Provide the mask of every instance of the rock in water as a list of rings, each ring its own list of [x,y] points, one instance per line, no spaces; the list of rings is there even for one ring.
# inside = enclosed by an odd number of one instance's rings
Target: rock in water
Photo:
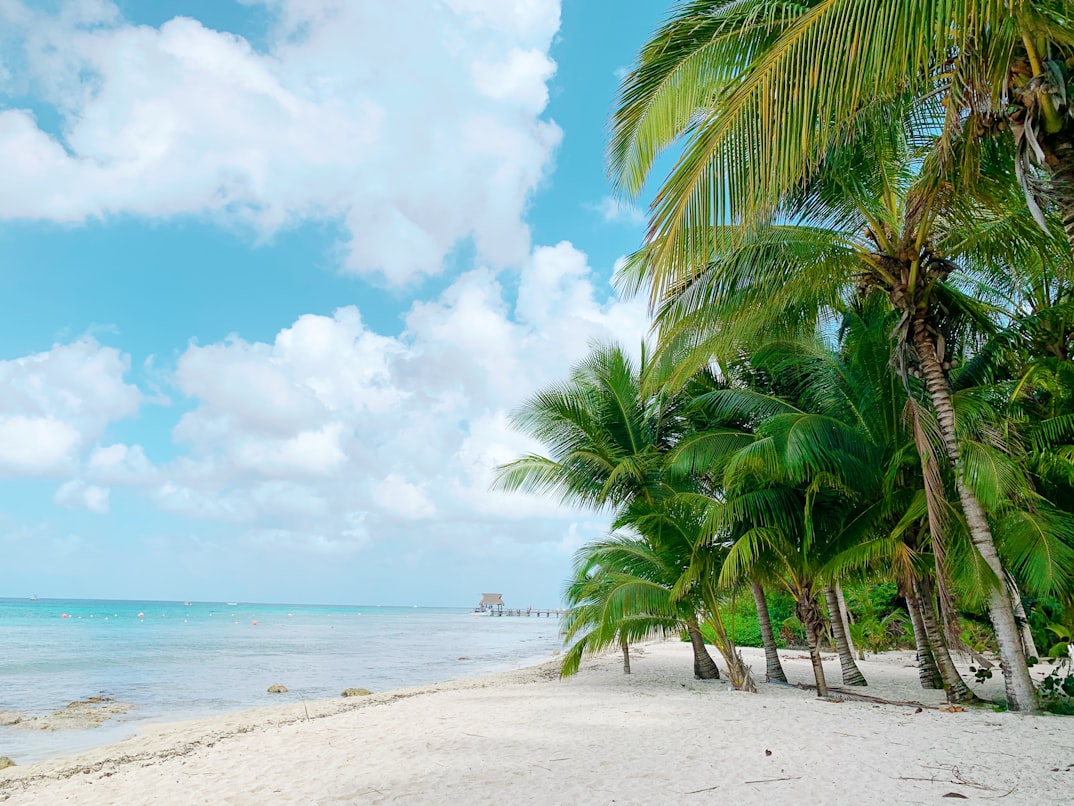
[[[284,686],[279,684],[275,684],[268,687],[268,693],[284,693],[289,690]]]
[[[362,688],[349,688],[342,692],[342,696],[346,697],[367,696],[373,694],[370,690]]]
[[[9,758],[5,756],[0,756],[0,770],[4,769],[8,767],[16,766],[15,762]]]

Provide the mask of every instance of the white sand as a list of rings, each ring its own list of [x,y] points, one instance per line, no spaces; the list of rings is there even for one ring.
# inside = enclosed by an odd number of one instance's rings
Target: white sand
[[[796,688],[762,684],[757,695],[732,691],[725,682],[692,680],[689,644],[647,644],[634,650],[633,675],[623,676],[618,655],[591,660],[576,678],[560,682],[551,666],[473,680],[309,705],[309,721],[300,705],[290,704],[153,729],[121,743],[75,757],[0,770],[0,801],[15,804],[248,804],[435,803],[468,804],[940,803],[948,792],[1008,804],[1074,804],[1074,717],[1024,717],[983,708],[959,713],[856,701],[827,702]],[[911,653],[894,653],[860,663],[871,684],[862,693],[938,706],[943,695],[919,689]],[[804,652],[783,653],[791,681],[809,682],[811,672]],[[744,650],[747,660],[763,674],[764,662],[759,650]],[[825,663],[832,682],[838,684],[838,663]],[[991,681],[983,693],[996,697],[1000,681]]]

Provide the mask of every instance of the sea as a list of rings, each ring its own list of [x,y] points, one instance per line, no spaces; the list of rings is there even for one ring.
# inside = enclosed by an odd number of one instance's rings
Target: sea
[[[130,601],[0,598],[0,712],[17,712],[31,716],[53,713],[75,700],[104,696],[132,706],[128,712],[92,729],[40,730],[16,726],[0,726],[0,753],[19,764],[68,755],[121,740],[136,733],[140,725],[185,720],[266,705],[337,697],[350,686],[377,692],[522,668],[548,660],[563,646],[556,617],[492,617],[461,608],[271,604],[218,602]],[[285,685],[287,693],[268,694],[268,686]]]

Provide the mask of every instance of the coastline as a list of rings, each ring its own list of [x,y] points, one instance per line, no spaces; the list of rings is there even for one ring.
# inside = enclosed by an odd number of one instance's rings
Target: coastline
[[[557,619],[478,619],[469,609],[451,608],[246,604],[224,609],[213,603],[153,603],[145,601],[44,600],[0,602],[9,660],[0,672],[0,753],[21,765],[68,756],[122,741],[148,725],[194,720],[288,702],[335,699],[344,688],[358,687],[381,692],[522,668],[548,660],[562,645]],[[266,693],[273,683],[288,687],[287,694]],[[100,721],[105,711],[113,711],[119,718]],[[71,707],[79,701],[89,704],[83,709]]]
[[[760,802],[794,797],[798,802],[931,802],[952,792],[972,798],[1002,796],[1007,803],[1066,803],[1074,781],[1074,724],[1066,717],[1027,717],[980,708],[950,713],[938,710],[943,694],[918,688],[911,653],[892,653],[861,663],[871,685],[860,692],[870,697],[919,703],[921,708],[861,700],[826,702],[792,686],[760,685],[757,696],[734,691],[723,681],[696,681],[690,673],[689,644],[654,642],[634,648],[634,675],[624,676],[616,654],[586,660],[578,677],[560,681],[556,661],[518,670],[354,698],[278,704],[209,718],[147,727],[123,742],[76,755],[0,770],[0,801],[15,803],[160,803],[497,802],[654,803],[680,800]],[[807,681],[810,667],[802,652],[781,653],[791,681]],[[746,649],[746,661],[763,670],[761,655]],[[837,682],[837,662],[825,665]]]

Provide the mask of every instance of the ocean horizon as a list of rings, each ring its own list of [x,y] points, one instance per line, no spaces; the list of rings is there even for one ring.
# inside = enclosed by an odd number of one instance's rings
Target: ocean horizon
[[[377,692],[517,669],[550,659],[562,645],[557,617],[484,617],[469,607],[441,607],[131,600],[0,598],[0,641],[5,649],[0,665],[0,722],[17,724],[0,724],[0,754],[22,764],[77,752],[126,738],[147,724],[185,720],[280,703],[339,697],[344,689],[357,686]],[[104,697],[125,710],[97,727],[41,727],[73,701]],[[268,694],[268,686],[285,685],[287,693]]]

